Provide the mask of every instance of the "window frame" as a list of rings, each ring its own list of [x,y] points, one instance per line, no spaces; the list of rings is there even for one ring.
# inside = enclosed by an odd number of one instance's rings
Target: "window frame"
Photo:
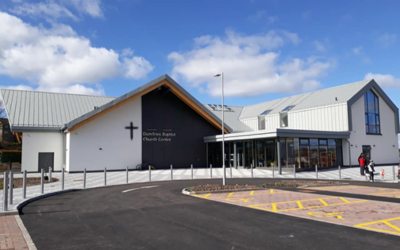
[[[381,135],[380,119],[379,103],[379,99],[378,95],[371,89],[364,94],[364,108],[365,128],[366,134],[373,135]],[[371,106],[371,110],[369,110],[369,106]]]

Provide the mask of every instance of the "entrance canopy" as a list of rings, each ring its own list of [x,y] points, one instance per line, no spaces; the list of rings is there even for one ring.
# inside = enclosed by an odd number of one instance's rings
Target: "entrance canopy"
[[[285,129],[281,129],[280,128],[273,130],[263,130],[248,132],[226,134],[223,140],[227,141],[245,140],[269,138],[284,137],[322,138],[341,139],[346,139],[350,137],[350,132],[346,131],[339,132],[333,131],[321,131],[303,130]],[[210,136],[204,137],[204,143],[215,142],[222,142],[222,135],[216,135],[214,136]]]

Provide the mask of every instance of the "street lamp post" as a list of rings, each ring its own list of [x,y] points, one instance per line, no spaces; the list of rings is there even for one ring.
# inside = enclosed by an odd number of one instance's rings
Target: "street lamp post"
[[[224,141],[224,76],[222,71],[220,74],[215,74],[214,77],[221,77],[222,96],[222,157],[223,175],[223,185],[226,185],[226,177],[225,160],[225,155],[224,146],[225,148]]]

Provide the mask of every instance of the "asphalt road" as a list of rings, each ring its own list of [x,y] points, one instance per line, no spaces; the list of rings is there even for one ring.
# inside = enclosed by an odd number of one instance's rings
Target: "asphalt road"
[[[185,249],[194,250],[223,249],[231,250],[246,249],[277,249],[281,250],[314,249],[323,250],[344,249],[399,249],[400,236],[390,235],[299,218],[216,202],[183,195],[181,192],[183,188],[197,184],[220,183],[220,180],[157,182],[108,187],[61,194],[33,202],[24,207],[21,212],[21,217],[33,240],[39,250],[104,249]],[[266,181],[261,179],[236,179],[227,181],[236,184],[260,184]],[[122,191],[139,187],[160,185],[154,188],[139,189],[124,193]],[[391,187],[400,187],[397,183]],[[380,186],[386,185],[375,183]]]

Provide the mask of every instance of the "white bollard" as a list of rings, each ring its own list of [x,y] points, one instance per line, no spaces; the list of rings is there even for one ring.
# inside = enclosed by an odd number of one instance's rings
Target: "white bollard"
[[[41,169],[41,194],[44,194],[44,169]]]
[[[83,174],[84,174],[83,179],[83,187],[85,190],[86,186],[86,169],[85,167]]]
[[[339,180],[341,180],[341,166],[339,164],[338,168],[339,172]]]
[[[317,180],[318,178],[318,169],[317,165],[315,165],[316,177]]]
[[[393,181],[396,181],[396,174],[395,167],[397,166],[392,166],[393,172]]]
[[[12,206],[13,203],[13,178],[14,180],[13,176],[13,172],[11,169],[10,174],[10,179],[9,188],[10,190],[9,201]]]
[[[107,171],[105,167],[104,172],[104,186],[107,186]]]
[[[126,170],[126,184],[130,183],[129,182],[129,169],[127,165]]]
[[[7,211],[8,209],[8,171],[5,171],[3,174],[3,211]]]
[[[194,179],[193,170],[193,164],[191,164],[191,179]]]
[[[253,178],[253,164],[251,164],[251,178]]]
[[[272,165],[272,178],[274,178],[274,165]]]
[[[53,168],[49,167],[49,183],[53,182],[52,181],[52,169]]]
[[[295,164],[293,164],[294,178],[295,180],[296,178],[296,169]]]
[[[23,197],[25,200],[26,196],[26,190],[27,176],[27,172],[28,171],[24,170],[23,175]]]
[[[66,169],[62,168],[62,183],[61,181],[62,186],[62,190],[64,190],[64,182],[65,170]]]
[[[171,180],[173,180],[173,166],[171,163],[170,167],[171,171]]]
[[[210,177],[212,180],[212,164],[210,164]]]
[[[233,166],[229,165],[230,171],[230,178],[232,178],[232,167]]]
[[[149,164],[149,182],[151,182],[151,166]]]

